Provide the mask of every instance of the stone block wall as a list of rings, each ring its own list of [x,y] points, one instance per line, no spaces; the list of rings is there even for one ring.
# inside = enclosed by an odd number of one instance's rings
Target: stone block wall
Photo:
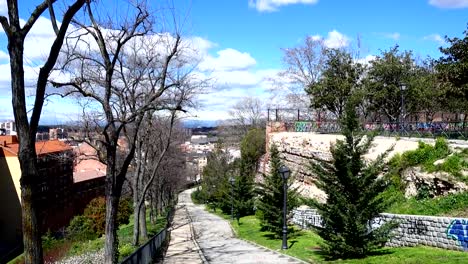
[[[404,215],[383,213],[377,218],[372,221],[371,228],[376,228],[388,221],[393,220],[398,222],[399,226],[393,230],[393,238],[387,242],[387,246],[394,247],[423,245],[441,248],[468,252],[468,218],[441,217],[412,215]],[[313,226],[320,227],[322,220],[316,209],[303,209],[299,208],[294,210],[292,219],[293,223],[303,228],[309,228]]]

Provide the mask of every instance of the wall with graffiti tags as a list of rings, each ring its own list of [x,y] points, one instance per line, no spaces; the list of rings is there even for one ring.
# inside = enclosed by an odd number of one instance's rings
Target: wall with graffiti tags
[[[429,216],[389,214],[383,213],[369,224],[369,228],[373,229],[379,227],[386,222],[392,220],[396,221],[400,224],[393,232],[394,237],[387,243],[387,246],[395,247],[423,245],[441,248],[468,252],[468,218],[439,217]],[[314,226],[321,227],[321,217],[315,209],[295,209],[293,213],[292,221],[302,228],[310,228]]]

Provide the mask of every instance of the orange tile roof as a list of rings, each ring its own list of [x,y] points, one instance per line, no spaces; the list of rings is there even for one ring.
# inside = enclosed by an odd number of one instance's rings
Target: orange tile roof
[[[42,155],[55,153],[72,150],[70,146],[63,142],[58,140],[50,140],[48,141],[44,141],[36,142],[36,152],[38,156]],[[3,152],[3,156],[18,156],[19,148],[19,144],[8,144],[5,146],[0,146],[4,151]]]

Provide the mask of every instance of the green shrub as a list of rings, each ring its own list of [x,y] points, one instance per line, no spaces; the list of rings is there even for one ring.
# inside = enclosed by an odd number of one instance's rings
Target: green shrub
[[[50,231],[49,229],[42,237],[42,245],[44,250],[48,250],[54,247],[58,244],[59,244],[59,240],[54,237]]]
[[[413,166],[422,165],[428,170],[433,169],[434,165],[432,164],[437,160],[443,158],[450,154],[448,143],[444,138],[438,138],[436,141],[434,146],[425,143],[421,141],[419,142],[418,149],[410,151],[403,153],[401,163],[401,167],[405,168]]]
[[[105,233],[105,226],[106,204],[105,197],[97,197],[90,201],[90,202],[87,206],[84,211],[84,216],[88,218],[92,221],[93,227],[94,232],[99,236]],[[130,216],[133,210],[130,201],[126,199],[121,199],[119,203],[119,207],[117,219],[117,225],[128,224]]]
[[[93,223],[91,219],[87,217],[82,215],[77,215],[79,216],[75,216],[71,221],[70,224],[67,228],[67,238],[70,240],[77,241],[81,241],[92,240],[98,237],[98,236],[94,230],[93,225]]]
[[[462,192],[464,193],[450,194],[445,196],[429,199],[417,200],[416,198],[404,199],[398,201],[392,205],[388,212],[391,213],[404,214],[427,215],[437,216],[438,215],[449,215],[453,212],[466,209],[466,205],[468,204],[468,191]]]
[[[196,204],[203,204],[205,200],[205,198],[202,191],[198,189],[191,193],[191,197],[192,201]]]
[[[132,245],[127,243],[128,244],[124,244],[120,246],[119,247],[119,257],[122,259],[126,258],[126,257],[131,255],[137,248],[136,247]]]

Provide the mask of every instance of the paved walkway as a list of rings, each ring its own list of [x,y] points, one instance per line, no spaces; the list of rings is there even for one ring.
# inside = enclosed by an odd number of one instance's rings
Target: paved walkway
[[[165,263],[217,263],[221,264],[234,263],[303,263],[294,259],[270,250],[259,247],[242,240],[235,238],[227,221],[215,215],[209,213],[204,210],[203,206],[195,205],[191,202],[190,194],[192,190],[183,191],[179,196],[179,204],[180,206],[176,212],[173,224],[175,228],[171,235],[171,241],[166,256]]]
[[[194,233],[190,217],[187,208],[186,200],[179,196],[179,202],[176,208],[173,221],[171,228],[171,239],[163,263],[174,264],[205,263],[202,259],[203,256],[194,238]],[[189,201],[192,206],[193,204],[189,199]]]

